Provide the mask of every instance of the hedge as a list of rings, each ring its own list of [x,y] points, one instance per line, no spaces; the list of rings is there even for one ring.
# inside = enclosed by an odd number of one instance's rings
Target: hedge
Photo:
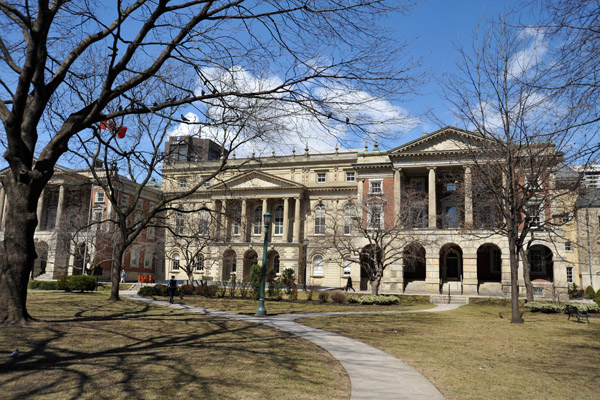
[[[69,276],[64,276],[60,277],[56,283],[56,290],[63,290],[68,292],[73,291],[78,291],[82,292],[87,291],[94,291],[96,288],[96,280],[94,277],[87,275],[73,275]]]
[[[581,312],[596,313],[600,313],[600,308],[597,304],[577,303],[568,303],[560,305],[554,303],[536,302],[530,302],[525,304],[525,308],[532,312],[551,313],[565,313],[566,307],[575,307]]]
[[[57,282],[55,281],[46,281],[32,280],[34,281],[29,281],[28,285],[30,289],[43,290],[56,290],[57,288]]]
[[[400,304],[400,297],[393,295],[376,295],[378,296],[370,295],[365,295],[361,296],[355,295],[357,296],[349,296],[346,300],[350,303],[356,303],[366,305],[385,305]]]

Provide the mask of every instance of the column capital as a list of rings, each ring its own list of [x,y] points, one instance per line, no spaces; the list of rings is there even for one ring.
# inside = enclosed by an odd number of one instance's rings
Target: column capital
[[[430,171],[434,171],[439,167],[435,166],[427,166],[427,169]]]

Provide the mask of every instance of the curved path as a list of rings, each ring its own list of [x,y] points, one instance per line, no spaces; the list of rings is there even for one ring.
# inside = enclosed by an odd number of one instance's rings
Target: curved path
[[[318,316],[361,314],[400,314],[422,312],[436,312],[456,309],[460,305],[439,305],[435,308],[423,310],[405,311],[370,312],[337,312],[294,314],[284,314],[273,316],[260,317],[236,314],[178,304],[171,304],[166,301],[159,301],[139,296],[132,292],[121,292],[122,296],[134,300],[157,304],[204,315],[208,315],[261,324],[297,335],[314,343],[327,351],[342,364],[349,376],[351,385],[351,399],[369,399],[444,400],[442,394],[422,375],[402,361],[378,349],[358,341],[333,333],[296,323],[295,319]]]

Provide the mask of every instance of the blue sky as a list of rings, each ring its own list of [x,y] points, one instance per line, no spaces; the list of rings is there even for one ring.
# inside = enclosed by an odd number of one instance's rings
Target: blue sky
[[[483,26],[487,20],[496,18],[506,7],[516,7],[522,2],[515,0],[424,0],[411,10],[408,16],[395,16],[390,21],[398,38],[415,38],[409,49],[414,57],[424,57],[422,66],[427,72],[430,82],[420,89],[420,93],[405,101],[397,104],[421,119],[423,122],[405,136],[399,137],[398,145],[418,137],[421,133],[434,131],[439,127],[428,120],[423,114],[431,108],[437,118],[447,125],[455,125],[456,121],[449,108],[441,97],[435,75],[445,70],[453,71],[456,57],[454,44],[459,41],[467,46],[471,44],[472,36],[480,20]]]

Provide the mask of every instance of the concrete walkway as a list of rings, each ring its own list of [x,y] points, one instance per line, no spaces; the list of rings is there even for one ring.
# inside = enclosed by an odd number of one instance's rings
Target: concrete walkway
[[[400,314],[422,312],[437,312],[457,309],[459,305],[451,304],[439,305],[435,308],[423,310],[405,311],[371,312],[336,312],[297,314],[285,314],[273,316],[260,317],[236,314],[178,304],[171,304],[167,301],[158,301],[139,296],[135,292],[125,291],[120,294],[126,298],[160,305],[205,315],[215,316],[264,325],[297,335],[319,346],[327,351],[342,364],[349,376],[351,385],[351,399],[397,399],[416,400],[420,399],[435,400],[444,400],[442,394],[422,375],[402,361],[378,349],[358,341],[336,334],[296,323],[296,319],[319,316],[362,314]]]

